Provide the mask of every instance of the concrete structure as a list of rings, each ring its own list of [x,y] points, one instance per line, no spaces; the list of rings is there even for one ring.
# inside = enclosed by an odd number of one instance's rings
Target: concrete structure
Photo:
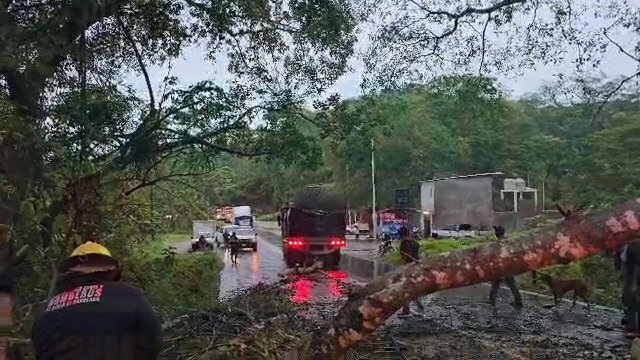
[[[464,224],[489,228],[493,225],[498,223],[510,230],[518,229],[524,216],[531,216],[537,212],[537,190],[520,185],[521,179],[506,179],[503,173],[495,172],[437,179],[421,182],[420,198],[421,206],[424,216],[421,222],[426,234],[432,229],[440,229],[447,225]],[[505,181],[508,185],[505,190]]]

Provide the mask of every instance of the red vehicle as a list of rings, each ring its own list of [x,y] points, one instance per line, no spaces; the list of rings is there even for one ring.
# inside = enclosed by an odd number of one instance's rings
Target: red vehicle
[[[220,207],[217,207],[212,209],[212,216],[214,220],[219,220],[221,221],[225,219],[224,210],[224,209]]]
[[[231,224],[233,221],[233,207],[229,206],[226,206],[222,208],[223,220],[227,223]]]

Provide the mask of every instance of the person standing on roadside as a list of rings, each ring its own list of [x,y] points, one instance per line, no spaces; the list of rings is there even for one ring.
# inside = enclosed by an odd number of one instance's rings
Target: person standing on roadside
[[[514,300],[511,305],[517,308],[521,308],[523,306],[522,297],[513,276],[509,276],[502,279],[496,280],[491,283],[491,288],[488,302],[494,307],[497,293],[502,282],[506,283],[510,290],[513,296]],[[493,226],[495,235],[498,241],[504,241],[506,231],[504,227],[500,225],[496,225],[498,226]]]
[[[621,271],[622,285],[622,294],[621,298],[623,306],[624,314],[623,318],[621,322],[627,332],[628,337],[640,337],[640,320],[638,298],[640,279],[640,240],[635,240],[616,251],[614,263],[616,270]]]
[[[419,244],[410,234],[408,228],[402,226],[399,231],[401,239],[400,248],[401,261],[403,265],[412,263],[420,260],[420,248]],[[401,315],[406,316],[410,314],[410,304],[406,304],[402,309]],[[420,312],[424,311],[424,307],[419,298],[414,301],[414,303]]]

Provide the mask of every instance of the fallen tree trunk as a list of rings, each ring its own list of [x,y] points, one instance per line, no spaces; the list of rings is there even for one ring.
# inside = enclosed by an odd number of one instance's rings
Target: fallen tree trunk
[[[370,334],[405,304],[421,296],[442,290],[466,286],[499,279],[509,275],[515,275],[557,264],[565,264],[588,257],[606,250],[613,251],[640,236],[640,198],[622,205],[616,209],[599,215],[585,216],[571,214],[561,223],[552,229],[524,237],[430,258],[423,262],[403,266],[351,292],[350,297],[334,319],[329,329],[325,329],[315,337],[312,349],[315,358],[335,359]]]

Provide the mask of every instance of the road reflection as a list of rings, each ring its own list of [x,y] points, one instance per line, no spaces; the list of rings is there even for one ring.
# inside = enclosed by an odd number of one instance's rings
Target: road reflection
[[[291,301],[298,304],[308,303],[312,298],[312,292],[313,284],[311,280],[306,277],[300,277],[291,284],[291,288],[294,290],[294,294],[290,298]]]
[[[329,293],[332,298],[336,300],[343,296],[343,287],[340,285],[344,282],[348,281],[348,276],[346,272],[339,270],[331,271],[326,274],[329,280]]]
[[[302,275],[295,278],[289,285],[293,293],[290,297],[290,301],[297,304],[301,304],[319,301],[337,301],[345,296],[344,284],[350,280],[347,273],[339,270],[336,271],[321,272],[319,277],[311,277]]]
[[[251,267],[252,277],[254,282],[258,282],[262,280],[262,273],[260,267],[260,258],[258,254],[259,253],[253,252],[251,255]]]

